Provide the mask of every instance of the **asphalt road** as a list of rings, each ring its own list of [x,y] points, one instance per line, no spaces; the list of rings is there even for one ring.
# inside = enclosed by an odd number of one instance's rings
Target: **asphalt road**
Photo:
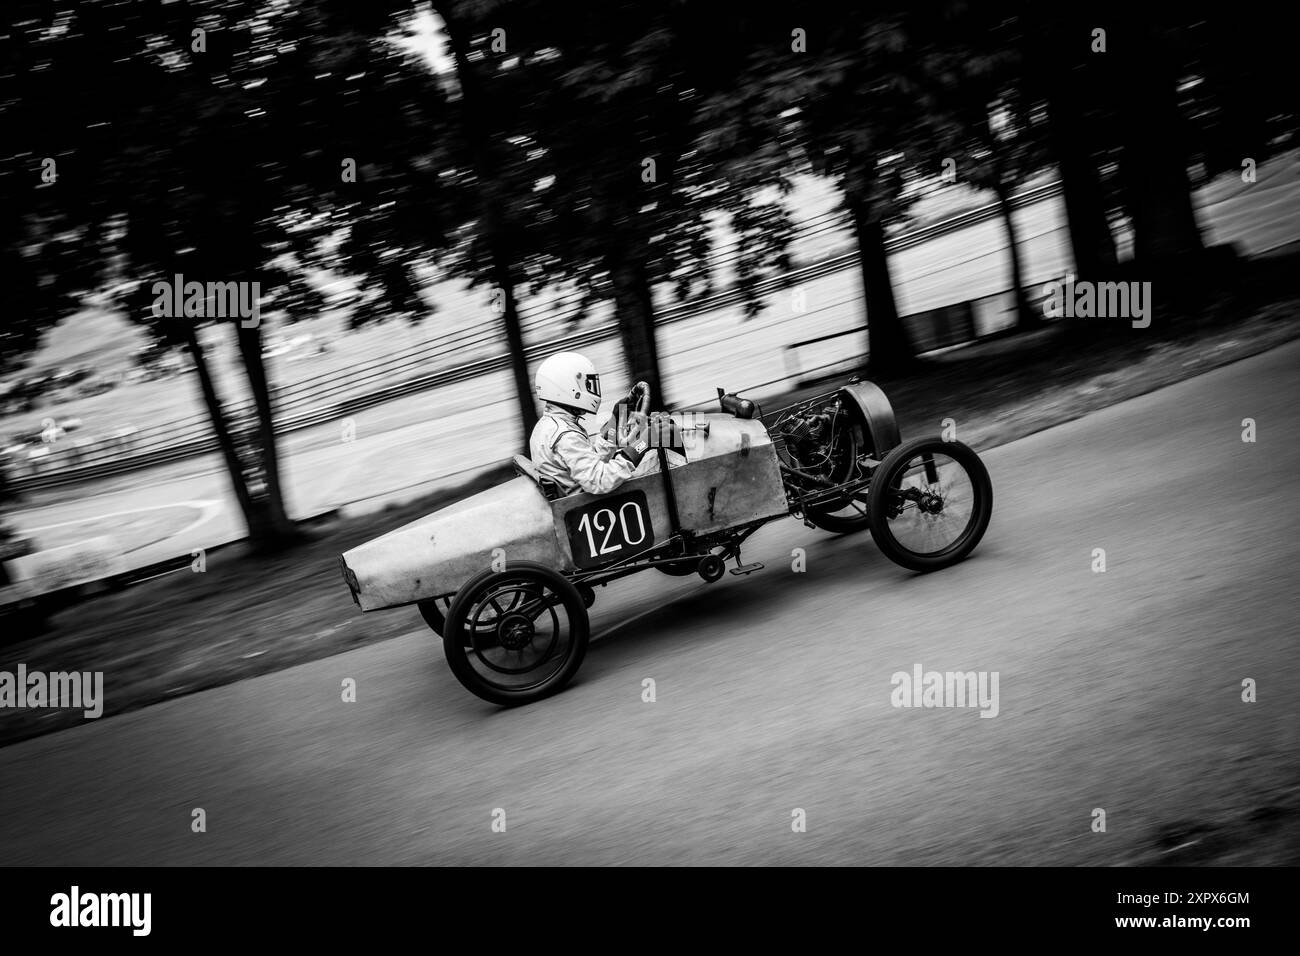
[[[968,562],[931,576],[914,576],[885,561],[865,535],[836,538],[787,520],[757,534],[744,554],[767,569],[711,585],[645,573],[601,591],[593,616],[597,639],[576,682],[560,696],[519,710],[498,710],[468,695],[452,678],[430,633],[419,630],[379,645],[0,749],[0,859],[9,864],[174,864],[587,863],[1114,864],[1146,858],[1161,836],[1219,823],[1267,805],[1300,782],[1300,651],[1296,643],[1300,515],[1293,498],[1300,457],[1294,420],[1299,345],[1290,345],[988,452],[996,509],[986,541]],[[890,675],[914,667],[999,673],[999,714],[986,720],[975,710],[893,708]],[[1268,847],[1243,842],[1234,861],[1257,862]],[[806,548],[807,572],[791,571],[791,549]],[[1242,679],[1258,681],[1257,703],[1242,702]],[[206,811],[207,833],[191,832],[192,809]],[[1258,442],[1240,440],[1245,417],[1256,419]],[[342,702],[344,678],[357,681],[357,702]],[[1091,831],[1094,808],[1106,810],[1106,833]],[[806,811],[807,832],[792,831],[794,809]],[[644,679],[656,681],[656,702],[642,702]],[[1095,548],[1106,549],[1106,572],[1093,572]],[[505,810],[506,832],[491,829],[495,809]]]

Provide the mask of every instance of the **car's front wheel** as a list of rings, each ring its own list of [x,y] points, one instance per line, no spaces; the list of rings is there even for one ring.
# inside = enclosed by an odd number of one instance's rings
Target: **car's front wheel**
[[[982,539],[991,518],[993,493],[989,474],[976,452],[962,443],[935,438],[917,438],[895,447],[873,474],[869,492],[869,511],[872,535],[881,551],[894,562],[913,571],[928,572],[947,567],[967,557]]]

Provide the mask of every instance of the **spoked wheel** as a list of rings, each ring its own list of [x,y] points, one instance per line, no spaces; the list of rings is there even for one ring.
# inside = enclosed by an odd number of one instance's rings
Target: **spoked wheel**
[[[977,546],[988,526],[992,508],[992,487],[986,468],[975,452],[963,443],[933,438],[912,439],[893,449],[873,475],[869,493],[871,528],[875,541],[885,555],[903,567],[922,572],[938,570],[964,559]]]
[[[419,602],[417,606],[424,621],[439,637],[444,636],[446,628],[446,619],[453,597],[440,597]],[[471,643],[466,635],[463,640],[467,647]],[[594,601],[594,592],[592,597]]]
[[[531,702],[558,691],[575,675],[585,655],[589,636],[589,621],[583,596],[572,583],[548,567],[530,562],[514,562],[502,571],[486,571],[464,585],[450,604],[443,641],[446,658],[457,679],[471,692],[489,702],[509,706]]]

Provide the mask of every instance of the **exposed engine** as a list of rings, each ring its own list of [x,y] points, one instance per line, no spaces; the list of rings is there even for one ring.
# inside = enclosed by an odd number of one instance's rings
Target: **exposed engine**
[[[777,422],[772,430],[784,439],[784,451],[792,465],[800,470],[831,481],[837,481],[848,472],[856,455],[851,429],[843,427],[847,422],[839,421],[845,412],[837,400],[820,408],[797,407]]]

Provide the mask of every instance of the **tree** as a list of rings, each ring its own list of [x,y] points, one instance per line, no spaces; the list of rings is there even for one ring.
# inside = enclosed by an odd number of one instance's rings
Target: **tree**
[[[1048,121],[1048,145],[1059,174],[1076,277],[1090,281],[1102,281],[1114,275],[1118,260],[1108,218],[1109,207],[1099,172],[1099,159],[1108,141],[1106,116],[1097,90],[1105,83],[1104,64],[1091,50],[1096,18],[1081,12],[1053,10],[1049,16],[1039,6],[1026,5],[1018,18],[1023,70],[1020,86],[1025,99],[1045,102]]]
[[[524,454],[528,454],[529,437],[538,419],[519,314],[516,277],[520,228],[512,215],[510,197],[527,196],[528,191],[511,190],[513,168],[502,156],[504,145],[499,138],[501,119],[512,116],[485,89],[484,69],[470,57],[475,50],[475,31],[481,39],[485,31],[473,20],[469,6],[450,0],[436,0],[435,7],[444,27],[454,63],[460,97],[459,122],[470,152],[473,177],[472,188],[478,196],[478,223],[482,252],[463,259],[463,269],[476,278],[487,277],[498,294],[522,425]]]
[[[546,269],[554,283],[566,283],[580,289],[579,316],[604,299],[612,299],[629,378],[648,382],[657,401],[668,403],[656,337],[654,287],[658,281],[676,281],[680,297],[707,286],[705,260],[709,243],[704,208],[687,200],[689,169],[683,161],[691,136],[691,105],[682,99],[672,35],[660,12],[646,7],[610,3],[595,11],[558,13],[545,3],[519,9],[534,16],[513,31],[531,48],[528,70],[538,91],[522,109],[533,115],[545,178],[543,229],[550,238]]]
[[[905,188],[912,170],[924,160],[932,159],[933,133],[920,122],[914,100],[919,88],[909,31],[917,32],[904,8],[885,7],[790,11],[775,5],[760,8],[740,7],[733,15],[749,26],[743,40],[747,47],[744,69],[734,79],[734,89],[749,91],[739,101],[745,112],[743,122],[767,131],[769,138],[789,141],[800,166],[837,183],[854,232],[866,311],[869,372],[880,377],[901,373],[915,364],[914,351],[898,311],[886,248],[889,227],[904,216],[911,201]]]
[[[447,205],[443,191],[421,205],[395,202],[429,180],[422,168],[437,145],[411,149],[413,131],[437,130],[412,115],[441,117],[446,110],[416,87],[398,54],[376,36],[387,20],[333,1],[302,9],[234,0],[198,0],[155,7],[79,3],[52,18],[35,4],[19,4],[9,36],[16,68],[3,71],[2,124],[20,157],[4,169],[4,193],[16,199],[17,222],[4,237],[4,255],[22,262],[31,314],[6,330],[6,348],[31,342],[84,293],[125,276],[127,314],[167,344],[188,346],[221,453],[254,544],[271,549],[292,540],[276,443],[272,383],[262,355],[262,309],[274,310],[289,320],[316,310],[321,298],[307,275],[335,255],[327,250],[342,230],[350,267],[397,314],[415,315],[420,304],[408,269],[414,254],[438,247],[449,230],[445,217],[429,217],[413,230],[411,216]],[[196,327],[209,321],[232,327],[252,402],[246,409],[220,397]],[[211,296],[187,296],[183,315],[166,314],[158,288],[178,275],[190,282],[261,291],[255,316],[215,315]],[[36,159],[52,159],[50,182],[42,184]],[[60,255],[32,255],[49,247]]]
[[[1249,159],[1257,164],[1295,146],[1300,128],[1300,107],[1293,92],[1292,35],[1265,18],[1240,16],[1240,11],[1223,5],[1206,8],[1203,16],[1188,16],[1180,43],[1182,76],[1195,78],[1196,82],[1183,84],[1180,103],[1188,123],[1189,149],[1207,177],[1231,171],[1241,174]]]
[[[1160,14],[1130,5],[1106,3],[1085,12],[1047,15],[1026,6],[1026,89],[1046,99],[1055,156],[1060,168],[1078,274],[1094,279],[1116,270],[1114,245],[1104,217],[1110,209],[1123,209],[1133,228],[1133,266],[1147,277],[1176,279],[1173,283],[1155,282],[1159,295],[1173,288],[1198,287],[1204,248],[1194,209],[1189,171],[1192,129],[1178,89],[1180,81],[1199,72],[1197,85],[1202,85],[1206,68],[1191,55],[1193,27],[1203,28],[1200,14]],[[1102,176],[1099,166],[1114,170]]]
[[[478,21],[479,64],[491,64],[489,36],[498,29],[506,50],[491,71],[481,69],[485,89],[501,107],[491,114],[502,130],[497,141],[519,144],[505,217],[514,224],[513,259],[533,287],[575,290],[577,322],[603,301],[611,300],[630,379],[648,381],[658,401],[668,402],[656,337],[657,290],[669,286],[678,300],[710,294],[717,278],[711,270],[716,217],[728,218],[739,237],[743,260],[735,279],[750,312],[758,308],[761,283],[784,266],[784,250],[792,229],[783,206],[770,200],[772,188],[780,191],[779,150],[758,147],[743,137],[708,138],[705,95],[714,79],[712,52],[699,42],[693,13],[678,6],[662,9],[624,2],[593,9],[561,8],[535,0],[520,0],[494,7]],[[527,195],[527,216],[517,211]]]
[[[1144,8],[1137,8],[1130,18],[1119,20],[1112,41],[1124,87],[1117,110],[1124,143],[1122,162],[1125,201],[1134,226],[1134,259],[1144,268],[1162,270],[1172,266],[1185,276],[1189,267],[1193,270],[1204,248],[1193,206],[1187,159],[1187,131],[1176,95],[1177,67],[1170,32]]]
[[[887,224],[905,214],[909,201],[904,197],[905,167],[928,149],[911,138],[917,130],[913,96],[915,89],[905,14],[862,14],[855,10],[835,24],[823,24],[821,35],[809,34],[810,51],[814,56],[808,92],[797,106],[801,134],[814,172],[833,178],[840,186],[855,231],[868,328],[868,372],[883,378],[905,372],[915,364],[914,350],[898,310],[886,249]]]
[[[1012,200],[1015,188],[1047,164],[1046,123],[1035,116],[1034,102],[1021,91],[1023,68],[1018,51],[1023,50],[1018,21],[995,15],[986,19],[983,8],[964,10],[957,16],[922,23],[925,35],[918,44],[923,88],[917,104],[925,111],[939,154],[953,160],[957,180],[994,193],[1007,240],[1008,257],[1019,331],[1041,326],[1041,317],[1031,308],[1025,289],[1025,274]]]

